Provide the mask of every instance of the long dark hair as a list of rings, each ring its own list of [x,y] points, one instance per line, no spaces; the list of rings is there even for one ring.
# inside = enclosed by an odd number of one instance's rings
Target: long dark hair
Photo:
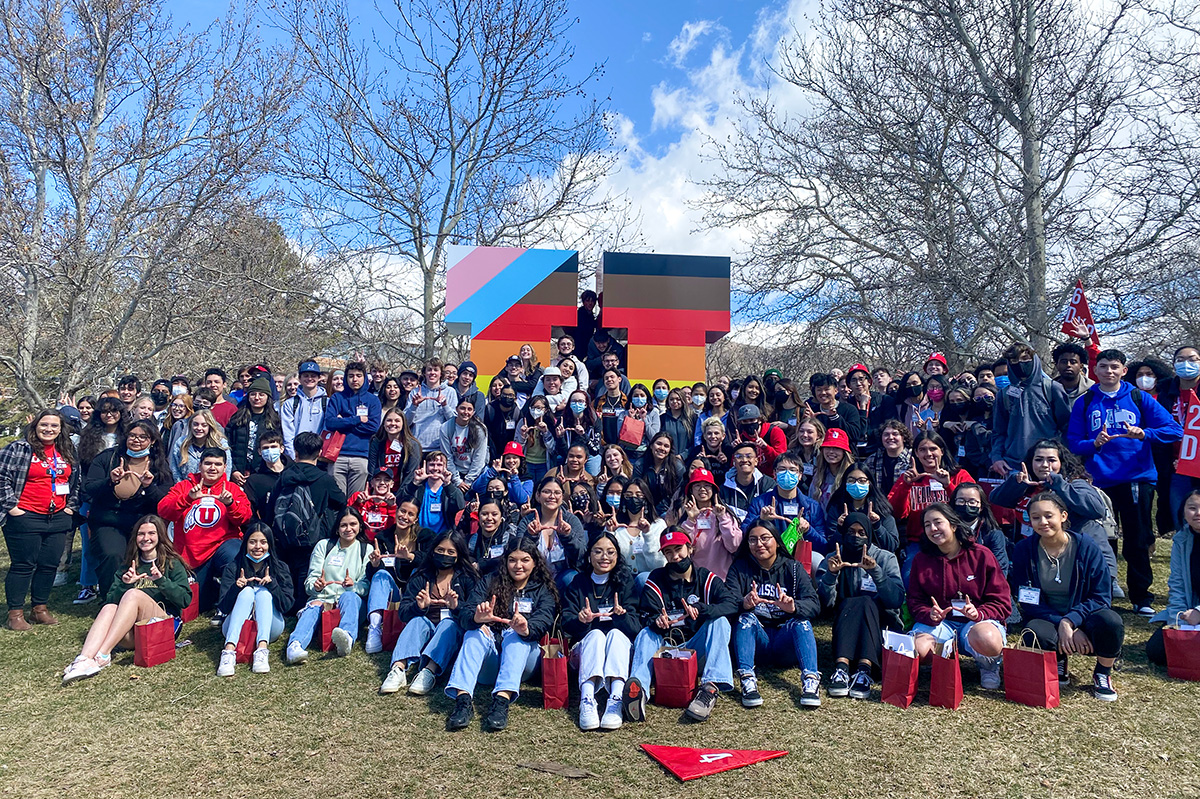
[[[939,465],[952,475],[959,469],[958,464],[945,440],[935,431],[926,430],[921,432],[915,437],[911,448],[913,457],[913,466],[919,471],[923,471],[923,466],[917,453],[921,443],[929,442],[940,448],[942,455]]]
[[[36,415],[26,428],[24,438],[29,443],[35,454],[44,453],[44,445],[37,435],[37,426],[41,420],[52,416],[58,418],[60,425],[60,430],[52,445],[59,456],[73,466],[76,462],[75,448],[70,439],[70,425],[66,417],[56,409],[44,409]]]
[[[926,507],[921,513],[922,525],[927,514],[935,511],[941,513],[952,526],[955,536],[961,547],[968,549],[975,546],[975,540],[973,535],[955,511],[947,503],[937,502]],[[929,539],[922,529],[919,545],[920,551],[930,555],[941,556],[940,551]]]
[[[155,562],[160,572],[165,574],[171,561],[178,561],[186,567],[174,548],[168,533],[168,524],[165,519],[155,514],[147,514],[138,519],[132,527],[125,555],[125,562],[132,562],[141,556],[137,546],[137,530],[144,524],[149,523],[154,525],[158,535]],[[118,564],[118,574],[124,571],[123,565]]]
[[[388,376],[381,381],[376,394],[380,401],[381,405],[387,409],[386,403],[388,402],[385,393],[386,388],[390,383],[394,383],[399,390],[399,395],[393,408],[399,408],[405,397],[405,393],[402,385],[397,377],[393,376]]]
[[[540,582],[553,596],[556,606],[559,599],[553,576],[545,560],[538,549],[538,541],[525,535],[513,536],[504,551],[502,565],[491,578],[486,595],[496,597],[494,611],[496,615],[505,618],[510,618],[516,589],[507,567],[507,559],[513,553],[519,550],[528,553],[533,558],[533,566],[527,585],[528,587]]]
[[[340,538],[338,531],[341,521],[347,516],[351,516],[358,521],[359,529],[355,539],[369,546],[370,543],[366,535],[366,524],[361,514],[353,507],[346,505],[336,516],[328,537],[336,541]]]
[[[1072,453],[1059,439],[1041,439],[1036,442],[1028,449],[1024,460],[1027,470],[1032,477],[1033,473],[1033,459],[1037,449],[1052,449],[1056,451],[1061,464],[1060,475],[1068,482],[1078,479],[1084,479],[1091,483],[1091,478],[1079,458]]]
[[[267,431],[278,432],[282,431],[280,416],[273,406],[270,393],[261,414],[262,422],[259,431],[260,436]],[[239,406],[238,410],[234,413],[225,427],[248,426],[254,415],[248,402],[249,389],[247,389],[246,394]]]
[[[998,529],[1000,525],[993,512],[989,499],[981,486],[973,481],[960,483],[952,492],[950,498],[950,505],[954,505],[961,491],[969,489],[978,490],[981,507],[981,512],[979,518],[979,523],[973,537],[978,540],[982,529]]]
[[[630,587],[636,574],[633,568],[625,559],[614,533],[607,530],[600,530],[589,539],[579,571],[581,574],[590,576],[595,572],[590,561],[590,550],[600,541],[607,538],[613,545],[616,550],[616,561],[608,579],[613,581],[613,589],[623,594],[625,588]]]
[[[886,496],[879,487],[873,472],[863,464],[852,463],[844,471],[835,490],[832,494],[827,505],[828,513],[835,516],[841,515],[835,512],[843,506],[854,507],[855,500],[850,496],[846,488],[849,474],[856,471],[863,473],[869,479],[869,490],[867,496],[863,498],[864,505],[872,505],[876,513],[882,518],[886,518],[892,515],[891,505]]]
[[[643,517],[652,523],[658,519],[652,493],[644,479],[631,479],[615,478],[610,483],[619,479],[623,484],[622,495],[631,487],[636,486],[641,492],[645,503],[642,512]],[[624,501],[618,511],[618,522],[629,523],[630,517],[628,512],[625,508]]]
[[[453,567],[456,574],[465,571],[474,576],[478,576],[478,571],[465,536],[455,528],[446,528],[434,537],[425,556],[421,560],[415,572],[420,575],[425,577],[427,582],[434,582],[437,576],[438,568],[430,556],[439,544],[449,540],[457,552],[457,559]]]
[[[473,412],[473,415],[467,425],[467,443],[469,447],[476,448],[486,442],[486,430],[478,414]],[[459,398],[458,405],[465,403],[471,405],[473,411],[476,411],[476,401],[469,396]],[[457,416],[454,423],[457,425]]]
[[[139,420],[129,424],[119,438],[116,447],[119,458],[123,458],[127,447],[127,435],[136,428],[143,430],[150,438],[151,442],[149,458],[149,468],[154,477],[154,482],[160,484],[170,481],[170,471],[167,458],[166,448],[159,433],[156,423],[151,420]]]
[[[264,522],[255,520],[249,523],[243,531],[237,562],[246,557],[248,549],[248,541],[251,535],[256,532],[263,534],[267,540],[269,568],[278,574],[289,567],[278,558],[275,539],[272,527]]]
[[[665,494],[673,494],[678,487],[677,473],[672,467],[672,458],[678,460],[679,454],[674,451],[674,443],[670,435],[665,432],[660,432],[651,439],[643,456],[643,474],[654,470],[655,462],[653,451],[654,443],[661,438],[666,439],[671,449],[663,462],[666,475],[663,480]]]
[[[105,427],[101,413],[106,410],[118,410],[118,419],[115,430],[118,442],[123,442],[126,425],[126,417],[124,405],[120,400],[114,397],[101,397],[94,403],[92,417],[80,436],[78,451],[81,464],[90,464],[100,452],[107,448],[104,441]]]
[[[744,536],[736,554],[736,559],[744,559],[751,565],[757,568],[759,563],[749,550],[749,532],[756,528],[762,528],[770,532],[776,540],[777,550],[777,557],[794,559],[793,554],[789,552],[782,538],[782,532],[777,525],[770,521],[760,519],[756,519],[751,525]]]

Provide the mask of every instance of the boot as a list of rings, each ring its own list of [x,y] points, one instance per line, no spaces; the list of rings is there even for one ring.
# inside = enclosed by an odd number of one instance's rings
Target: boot
[[[35,623],[46,625],[56,625],[58,621],[48,610],[46,604],[32,605],[32,618]]]
[[[10,630],[17,631],[25,631],[30,629],[31,625],[25,620],[23,607],[22,609],[8,610],[8,618],[7,625]]]

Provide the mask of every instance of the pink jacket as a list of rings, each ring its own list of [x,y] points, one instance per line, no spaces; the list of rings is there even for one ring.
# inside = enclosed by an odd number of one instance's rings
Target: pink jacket
[[[743,534],[735,516],[727,508],[724,514],[716,514],[712,509],[704,509],[697,518],[684,521],[679,525],[692,539],[694,543],[693,561],[695,565],[708,569],[724,580],[729,569],[741,544]]]

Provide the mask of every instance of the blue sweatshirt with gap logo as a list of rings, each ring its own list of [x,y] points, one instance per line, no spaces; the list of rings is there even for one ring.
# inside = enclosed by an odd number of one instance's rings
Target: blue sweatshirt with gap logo
[[[1082,457],[1096,487],[1101,488],[1132,482],[1156,483],[1157,476],[1150,445],[1154,443],[1174,443],[1182,438],[1182,427],[1151,395],[1135,389],[1123,381],[1113,397],[1104,393],[1098,384],[1093,385],[1073,404],[1066,442],[1071,450]],[[1123,432],[1125,424],[1140,428],[1146,433],[1143,440],[1123,437],[1114,438],[1098,449],[1093,441],[1103,428],[1111,435]]]

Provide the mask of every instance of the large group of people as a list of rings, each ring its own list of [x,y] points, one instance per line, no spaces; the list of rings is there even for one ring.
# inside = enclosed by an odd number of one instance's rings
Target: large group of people
[[[883,631],[909,631],[922,658],[950,641],[977,663],[983,689],[998,689],[1009,628],[1027,629],[1057,657],[1060,683],[1070,683],[1070,656],[1094,658],[1090,690],[1100,700],[1118,698],[1111,671],[1124,643],[1124,624],[1112,601],[1125,596],[1133,612],[1157,622],[1200,623],[1200,481],[1176,470],[1184,417],[1200,381],[1200,348],[1180,346],[1171,365],[1072,340],[1055,348],[1053,377],[1032,347],[1015,343],[999,358],[953,376],[940,353],[903,375],[859,364],[792,380],[778,370],[685,385],[630,383],[622,345],[609,331],[583,325],[557,338],[555,359],[544,365],[526,344],[484,386],[471,360],[456,365],[433,359],[394,375],[385,363],[354,360],[335,370],[305,359],[290,377],[257,363],[239,369],[234,381],[219,367],[144,383],[130,374],[110,389],[41,411],[0,455],[0,510],[11,565],[5,582],[10,630],[57,623],[47,606],[53,587],[66,585],[77,530],[81,540],[77,605],[100,604],[96,620],[62,679],[67,685],[109,667],[115,647],[132,647],[136,623],[203,612],[225,637],[216,674],[235,675],[239,640],[253,623],[252,673],[268,672],[277,638],[286,664],[303,664],[317,645],[344,656],[362,639],[365,652],[391,658],[379,692],[427,695],[441,682],[453,705],[448,728],[470,724],[478,682],[493,686],[482,727],[505,729],[509,707],[541,661],[543,636],[564,637],[578,676],[579,726],[592,731],[644,720],[660,653],[680,646],[697,657],[698,683],[684,713],[698,722],[708,718],[720,693],[738,690],[744,707],[759,707],[758,672],[765,667],[798,667],[801,706],[819,707],[824,696],[869,699],[880,679]],[[1173,538],[1166,603],[1151,593],[1155,527]],[[820,663],[813,624],[832,625],[832,662]],[[1166,662],[1161,630],[1146,646],[1151,661]],[[1116,541],[1127,566],[1127,587],[1117,581]]]

